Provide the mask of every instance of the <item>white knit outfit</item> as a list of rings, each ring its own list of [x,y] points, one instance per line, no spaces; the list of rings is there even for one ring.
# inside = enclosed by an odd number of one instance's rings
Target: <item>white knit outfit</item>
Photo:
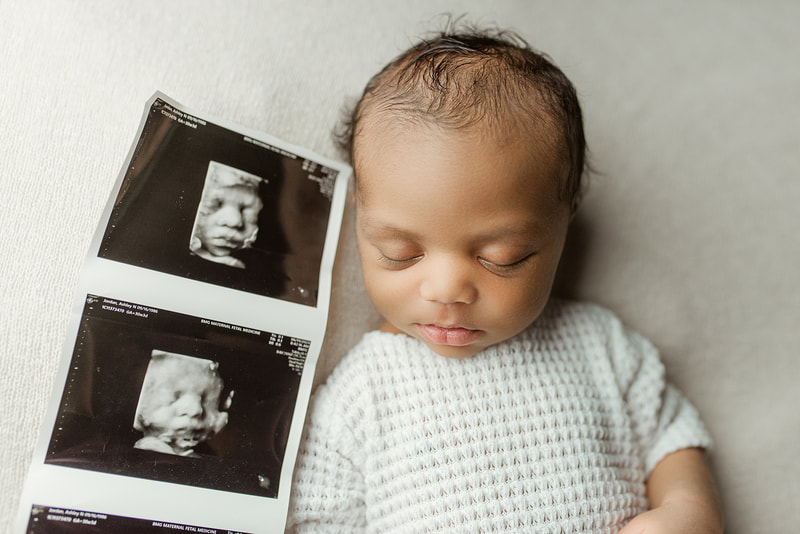
[[[610,312],[596,306],[554,301],[531,327],[519,335],[463,360],[438,356],[419,341],[403,335],[371,332],[347,355],[314,397],[297,462],[289,521],[300,532],[459,532],[616,533],[629,519],[646,510],[645,481],[650,471],[666,454],[689,446],[709,447],[710,439],[694,408],[666,380],[656,349],[640,336],[626,330]]]

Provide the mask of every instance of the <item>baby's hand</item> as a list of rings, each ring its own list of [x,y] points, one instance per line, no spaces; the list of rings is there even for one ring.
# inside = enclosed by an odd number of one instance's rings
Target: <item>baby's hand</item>
[[[703,450],[695,448],[687,448],[672,453],[663,458],[655,467],[651,473],[647,483],[648,496],[652,509],[633,518],[631,522],[622,529],[618,534],[722,534],[724,520],[716,491],[712,474]]]
[[[701,503],[690,501],[669,501],[656,508],[637,516],[618,533],[621,534],[723,534],[723,528],[718,519],[718,514]]]

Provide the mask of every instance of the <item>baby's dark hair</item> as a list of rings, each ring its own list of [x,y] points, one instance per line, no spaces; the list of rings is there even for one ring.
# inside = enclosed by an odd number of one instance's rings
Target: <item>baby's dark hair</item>
[[[559,191],[560,198],[576,207],[580,198],[582,181],[587,161],[582,115],[575,88],[567,77],[546,55],[531,48],[526,41],[514,32],[495,29],[481,29],[460,24],[456,21],[431,38],[422,40],[398,56],[369,80],[361,97],[353,107],[347,111],[336,135],[339,146],[349,157],[351,164],[355,164],[354,141],[363,125],[362,120],[370,113],[387,113],[395,120],[435,125],[445,129],[462,130],[481,122],[500,133],[513,131],[530,133],[535,143],[544,143],[554,150],[562,151],[569,169]]]

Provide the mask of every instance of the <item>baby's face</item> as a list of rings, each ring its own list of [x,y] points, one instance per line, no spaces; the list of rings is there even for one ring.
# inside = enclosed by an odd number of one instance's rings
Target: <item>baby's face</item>
[[[571,216],[570,206],[557,198],[561,161],[546,150],[531,154],[530,143],[499,143],[478,131],[447,132],[421,126],[393,129],[367,123],[356,140],[356,170],[359,182],[357,197],[357,236],[366,288],[374,304],[387,321],[386,329],[418,338],[443,357],[466,358],[487,347],[515,335],[531,324],[541,313],[549,297]]]
[[[147,437],[155,438],[170,447],[175,454],[184,454],[192,452],[193,448],[220,431],[227,424],[227,413],[221,410],[220,396],[223,388],[223,383],[217,371],[217,364],[209,360],[170,353],[154,354],[146,374],[137,410],[135,426]]]
[[[244,248],[254,241],[258,228],[258,216],[263,204],[252,186],[240,185],[227,185],[224,175],[231,171],[217,170],[219,177],[217,182],[207,185],[203,193],[196,224],[195,235],[200,241],[202,248],[215,257],[228,256],[235,250]]]

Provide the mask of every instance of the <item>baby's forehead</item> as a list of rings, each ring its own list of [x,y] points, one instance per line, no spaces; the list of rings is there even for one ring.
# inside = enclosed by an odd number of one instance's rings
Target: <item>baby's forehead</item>
[[[207,184],[216,187],[233,187],[237,186],[252,189],[257,189],[262,180],[260,177],[242,170],[214,161],[209,164]]]
[[[239,173],[229,169],[218,169],[215,171],[213,184],[219,187],[248,186],[253,187],[255,184],[251,181],[246,179]]]
[[[175,389],[179,388],[204,389],[219,384],[221,387],[221,381],[218,371],[218,366],[214,361],[175,354],[165,354],[154,357],[147,369],[146,381],[162,387]]]
[[[512,146],[519,147],[532,166],[541,166],[542,162],[547,162],[554,168],[554,179],[558,180],[568,171],[570,160],[558,126],[554,120],[546,119],[540,121],[536,124],[522,125],[512,119],[507,122],[480,122],[465,128],[454,129],[440,126],[434,122],[419,122],[377,113],[371,117],[364,117],[358,133],[353,139],[352,157],[357,187],[365,187],[365,180],[378,179],[383,177],[371,177],[364,172],[365,167],[379,166],[394,155],[390,152],[404,147],[397,147],[398,139],[433,136],[446,148],[451,142],[454,146],[467,141],[481,147],[490,146],[501,148]],[[415,157],[409,150],[408,158]]]
[[[191,369],[182,369],[178,367],[164,367],[154,370],[152,375],[154,384],[161,388],[176,390],[191,391],[203,390],[213,387],[222,386],[218,376],[213,374],[197,372]]]
[[[364,106],[360,113],[353,137],[352,151],[354,155],[365,149],[380,150],[383,143],[406,133],[432,134],[455,139],[469,137],[501,145],[516,143],[530,144],[531,150],[557,151],[562,148],[565,140],[561,120],[546,106],[531,106],[524,111],[518,106],[509,106],[494,113],[479,115],[472,119],[463,122],[450,120],[445,116],[424,116],[416,112],[410,113],[403,110],[388,108],[377,103],[373,103]]]
[[[234,184],[232,185],[216,185],[206,190],[204,197],[217,200],[227,200],[236,201],[240,200],[253,201],[259,197],[256,188],[241,184]]]

